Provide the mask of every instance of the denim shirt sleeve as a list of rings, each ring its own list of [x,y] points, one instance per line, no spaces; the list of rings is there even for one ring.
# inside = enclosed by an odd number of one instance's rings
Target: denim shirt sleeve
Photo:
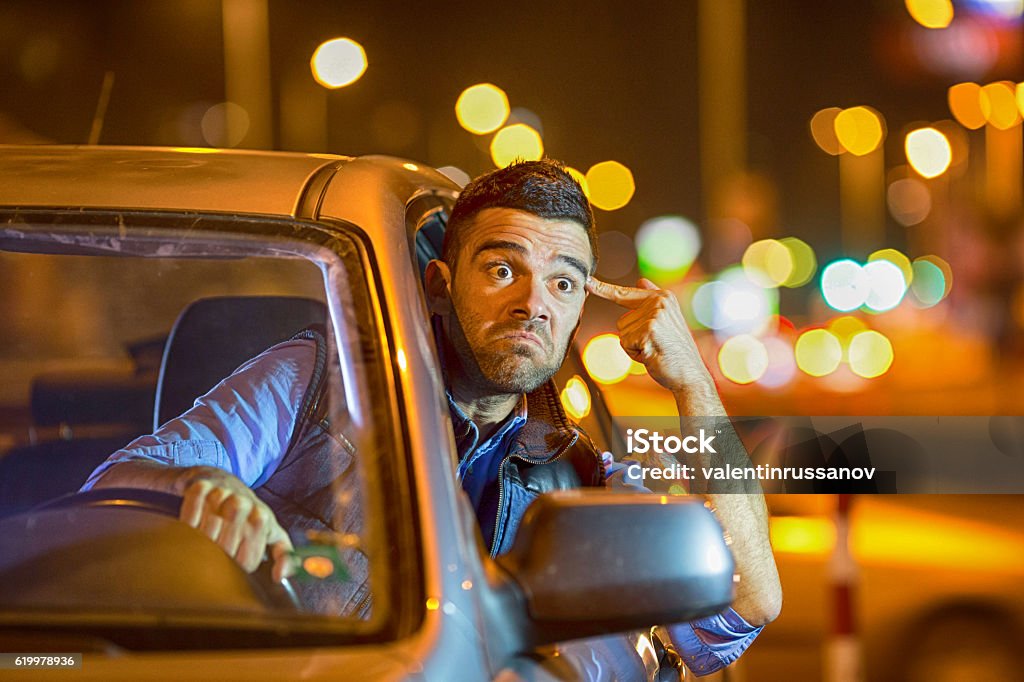
[[[90,490],[103,473],[113,465],[127,461],[142,461],[180,467],[202,465],[219,467],[235,475],[250,487],[256,487],[265,482],[276,469],[284,455],[291,438],[300,405],[315,366],[315,343],[307,339],[294,339],[274,346],[241,366],[195,402],[192,408],[161,426],[155,433],[138,438],[109,457],[94,470],[81,489]]]
[[[764,627],[753,627],[731,607],[722,613],[689,622],[667,626],[673,644],[688,668],[697,676],[710,674],[734,662],[749,646]],[[629,460],[615,461],[610,453],[604,452],[602,456],[606,474],[606,486],[614,490],[640,492],[652,492],[643,485],[643,480],[630,469],[630,465],[636,463]]]

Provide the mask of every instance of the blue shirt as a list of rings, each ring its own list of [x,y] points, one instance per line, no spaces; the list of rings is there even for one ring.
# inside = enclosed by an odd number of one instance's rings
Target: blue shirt
[[[111,455],[89,477],[81,490],[90,490],[102,474],[113,465],[127,461],[145,461],[180,467],[207,465],[229,471],[251,487],[259,487],[272,476],[287,450],[307,385],[311,381],[315,360],[315,343],[308,339],[294,339],[277,345],[242,365],[231,375],[195,401],[194,406],[180,416],[165,423],[151,435],[142,436]],[[524,396],[508,419],[485,441],[479,442],[479,429],[463,412],[448,395],[459,456],[457,476],[477,511],[485,490],[497,482],[499,466],[519,430],[526,423],[528,406]],[[721,614],[668,627],[677,649],[689,668],[697,675],[709,674],[736,660],[763,629],[753,627],[731,608]],[[627,462],[614,462],[609,452],[604,455],[609,487],[647,491],[637,482],[626,479]]]

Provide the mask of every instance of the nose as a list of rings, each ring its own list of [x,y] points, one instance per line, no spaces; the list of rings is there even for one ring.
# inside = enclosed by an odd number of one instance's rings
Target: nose
[[[546,299],[547,293],[543,282],[534,277],[523,277],[515,288],[510,307],[510,313],[513,318],[522,321],[547,321],[550,316],[549,306]]]

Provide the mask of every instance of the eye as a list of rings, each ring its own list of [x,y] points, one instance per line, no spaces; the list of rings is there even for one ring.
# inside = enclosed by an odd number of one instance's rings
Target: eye
[[[568,278],[560,278],[556,280],[556,287],[558,291],[564,293],[568,293],[573,292],[576,288],[576,283],[572,280]]]
[[[504,264],[498,264],[491,267],[491,272],[497,279],[502,280],[511,278],[513,273],[510,267]]]

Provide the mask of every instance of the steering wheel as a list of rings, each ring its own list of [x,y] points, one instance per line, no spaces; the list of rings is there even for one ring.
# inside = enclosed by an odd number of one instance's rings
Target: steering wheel
[[[183,500],[180,496],[165,492],[136,488],[102,488],[66,495],[36,507],[36,510],[59,509],[82,507],[95,507],[120,508],[160,514],[178,519]],[[276,609],[291,611],[304,611],[300,598],[287,578],[279,582],[272,580],[272,562],[266,558],[253,573],[247,574],[248,580],[255,593],[268,605]]]

